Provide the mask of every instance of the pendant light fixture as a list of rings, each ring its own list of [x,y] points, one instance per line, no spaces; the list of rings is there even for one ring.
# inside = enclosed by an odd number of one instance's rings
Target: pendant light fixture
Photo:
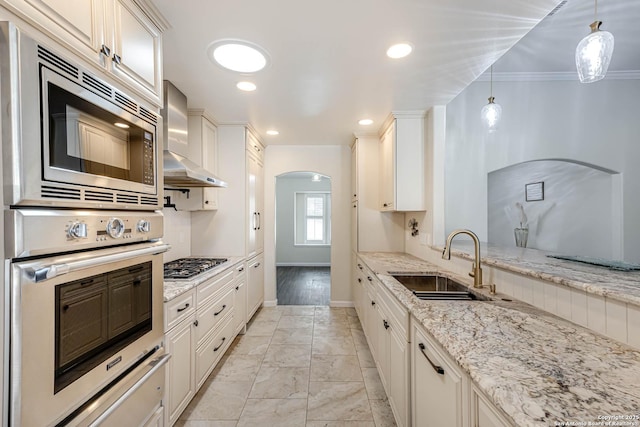
[[[500,105],[494,102],[495,99],[492,95],[492,65],[490,71],[490,96],[488,99],[489,103],[482,108],[481,113],[481,118],[485,126],[490,133],[495,132],[498,126],[501,117],[502,109]]]
[[[595,11],[594,22],[590,25],[591,33],[581,40],[576,48],[575,59],[580,82],[585,83],[595,82],[604,78],[610,63],[614,47],[614,38],[612,34],[606,31],[600,31],[600,27],[603,22],[597,20],[597,0],[595,0]]]

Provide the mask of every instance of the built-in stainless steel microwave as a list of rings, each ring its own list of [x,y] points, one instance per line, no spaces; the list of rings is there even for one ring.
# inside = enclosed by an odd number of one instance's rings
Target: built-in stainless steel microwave
[[[160,139],[162,126],[161,117],[150,107],[105,81],[76,62],[25,35],[11,23],[1,22],[0,27],[0,97],[2,105],[2,139],[5,206],[39,206],[150,210],[159,209],[162,189],[157,180],[161,175],[158,147],[162,147]]]

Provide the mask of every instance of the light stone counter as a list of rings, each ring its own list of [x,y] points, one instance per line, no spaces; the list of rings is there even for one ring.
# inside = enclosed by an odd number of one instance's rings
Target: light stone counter
[[[246,259],[243,257],[223,257],[218,258],[227,258],[228,261],[202,274],[191,280],[170,281],[166,280],[164,282],[164,302],[168,302],[211,278],[216,275],[234,267]]]
[[[600,421],[597,417],[607,415],[632,416],[640,414],[640,352],[524,303],[503,301],[499,293],[492,302],[464,301],[421,301],[386,272],[438,272],[470,285],[469,279],[452,275],[429,263],[409,255],[397,253],[359,253],[360,258],[374,272],[383,283],[471,377],[474,382],[511,420],[515,426],[553,426],[570,422],[579,423],[566,425],[586,425]],[[638,421],[620,419],[632,423],[611,425],[638,425]]]
[[[618,271],[576,262],[566,261],[547,257],[546,255],[554,253],[533,249],[514,247],[509,247],[487,243],[481,243],[481,258],[482,264],[518,273],[527,276],[567,286],[623,302],[640,306],[640,271]],[[474,247],[472,241],[454,240],[451,250],[452,256],[457,256],[474,261]],[[443,247],[434,247],[435,250],[443,251]]]

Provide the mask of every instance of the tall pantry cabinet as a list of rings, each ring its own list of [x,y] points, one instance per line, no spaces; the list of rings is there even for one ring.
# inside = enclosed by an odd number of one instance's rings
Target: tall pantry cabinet
[[[247,258],[247,321],[264,302],[264,263],[263,259],[264,199],[264,184],[263,171],[264,147],[248,125],[217,125],[218,155],[221,160],[218,165],[218,175],[229,183],[228,188],[217,191],[218,210],[206,212],[201,211],[192,213],[192,253],[197,254],[202,253],[226,256],[241,256]]]

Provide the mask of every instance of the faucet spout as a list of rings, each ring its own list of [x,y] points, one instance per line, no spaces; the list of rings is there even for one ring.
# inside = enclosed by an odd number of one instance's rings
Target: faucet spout
[[[474,240],[475,260],[472,267],[472,271],[468,274],[474,278],[474,288],[482,288],[482,274],[480,252],[480,243],[476,234],[470,230],[466,229],[458,229],[451,232],[447,237],[442,256],[443,259],[450,259],[450,253],[452,241],[454,237],[460,234],[465,234],[470,236]]]

